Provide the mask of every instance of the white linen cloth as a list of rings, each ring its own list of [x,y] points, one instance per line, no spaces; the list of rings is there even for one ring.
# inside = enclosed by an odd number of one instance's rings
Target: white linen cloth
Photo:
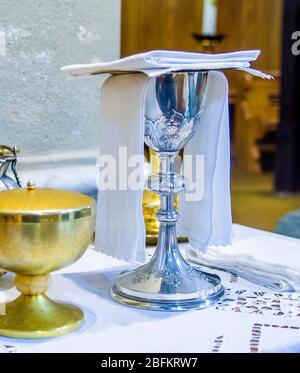
[[[129,268],[125,263],[89,249],[80,260],[71,266],[52,274],[51,281],[47,294],[56,301],[70,302],[81,308],[85,314],[85,323],[80,330],[65,336],[43,340],[22,340],[0,337],[0,351],[22,353],[100,353],[125,352],[132,353],[175,353],[228,352],[235,353],[262,352],[300,352],[300,320],[299,315],[300,293],[275,294],[259,286],[221,271],[213,271],[222,278],[222,282],[227,289],[226,299],[218,305],[204,310],[179,313],[157,312],[135,309],[123,306],[111,299],[110,293],[111,287],[121,271]],[[13,274],[10,273],[1,278],[1,287],[9,301],[15,298],[19,295],[13,284]],[[234,241],[243,238],[251,238],[260,235],[265,236],[269,233],[233,225]],[[281,240],[283,252],[290,239],[283,237]],[[270,237],[278,237],[270,233]]]
[[[271,78],[264,74],[249,69],[250,63],[258,57],[260,51],[248,51],[217,55],[213,55],[167,51],[152,51],[108,63],[85,65],[75,65],[62,68],[65,73],[73,76],[95,74],[107,72],[118,74],[122,72],[144,72],[144,74],[126,74],[109,77],[102,88],[102,121],[100,143],[100,155],[108,155],[117,161],[117,171],[119,167],[119,147],[126,147],[128,159],[133,155],[144,154],[144,119],[147,90],[151,84],[153,77],[167,72],[185,70],[210,70],[231,68],[243,69],[266,78]],[[179,232],[187,236],[195,249],[203,250],[212,245],[228,245],[231,241],[231,214],[229,181],[230,165],[228,103],[228,85],[225,76],[220,72],[210,71],[204,100],[205,104],[201,125],[194,138],[186,148],[186,154],[204,156],[204,198],[200,201],[187,202],[183,197],[180,202],[182,218],[179,223]],[[145,229],[142,208],[143,180],[138,190],[100,190],[98,200],[96,234],[96,249],[114,257],[132,262],[145,261]]]
[[[196,251],[190,247],[187,251],[187,258],[194,263],[210,267],[233,272],[249,281],[253,282],[276,291],[300,291],[300,240],[294,240],[289,241],[273,237],[261,236],[248,239],[240,240],[233,243],[231,247],[210,247],[205,253]]]

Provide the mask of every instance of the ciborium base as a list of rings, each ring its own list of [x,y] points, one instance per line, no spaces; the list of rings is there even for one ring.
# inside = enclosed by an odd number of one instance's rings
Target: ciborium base
[[[224,295],[224,289],[218,276],[203,272],[191,266],[184,260],[179,251],[173,248],[173,250],[166,253],[158,251],[149,263],[135,270],[124,272],[118,277],[112,290],[112,297],[117,301],[126,305],[144,309],[160,311],[180,311],[202,309],[211,306],[221,300]]]
[[[70,333],[80,328],[83,322],[84,316],[82,311],[76,307],[68,304],[54,302],[45,295],[28,296],[23,294],[14,301],[6,304],[6,314],[0,317],[0,335],[13,338],[29,339],[46,338],[60,336]]]

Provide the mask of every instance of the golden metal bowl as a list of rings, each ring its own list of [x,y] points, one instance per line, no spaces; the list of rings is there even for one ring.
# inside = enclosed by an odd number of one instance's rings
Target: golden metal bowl
[[[145,224],[146,232],[146,246],[156,246],[158,242],[159,230],[159,222],[157,219],[157,214],[160,207],[160,196],[152,191],[145,189],[143,195],[143,212]],[[153,149],[149,148],[145,145],[146,148],[145,155],[151,165],[151,169],[153,173],[159,173],[160,168],[160,164],[159,157]],[[188,242],[188,238],[179,236],[177,238],[179,243],[184,243]],[[178,199],[178,195],[175,198],[175,207],[177,210]]]
[[[16,273],[15,282],[16,287],[22,294],[14,301],[6,304],[6,315],[0,316],[0,335],[19,338],[42,338],[62,335],[73,331],[79,328],[83,321],[83,312],[75,306],[55,302],[49,299],[45,294],[48,284],[48,273],[72,264],[81,257],[91,242],[93,237],[95,216],[95,201],[91,198],[78,193],[51,189],[35,189],[34,185],[29,183],[27,189],[18,189],[0,192],[0,268]]]
[[[146,246],[156,246],[158,241],[159,231],[159,223],[157,219],[157,213],[160,207],[160,196],[148,190],[144,190],[143,195],[143,211],[146,230]],[[178,243],[187,243],[188,239],[187,237],[177,236]],[[175,208],[177,208],[178,200],[178,196],[175,199]]]

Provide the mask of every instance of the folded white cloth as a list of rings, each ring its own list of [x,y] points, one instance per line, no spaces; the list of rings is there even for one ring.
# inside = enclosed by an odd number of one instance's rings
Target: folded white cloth
[[[250,68],[250,62],[256,60],[260,54],[258,50],[236,52],[220,54],[208,54],[192,53],[176,51],[165,51],[157,50],[138,54],[114,61],[89,64],[81,64],[64,66],[61,70],[67,75],[74,76],[90,75],[108,73],[115,74],[141,71],[151,77],[157,76],[165,73],[183,70],[212,70],[237,69],[246,71],[254,75],[269,79],[272,77]]]
[[[213,55],[166,51],[153,51],[109,63],[86,65],[75,65],[62,68],[65,73],[73,76],[95,74],[110,72],[115,74],[123,72],[144,72],[144,74],[125,74],[108,77],[102,89],[102,121],[100,143],[100,155],[107,155],[117,161],[116,169],[120,171],[119,147],[126,147],[128,159],[133,155],[144,155],[144,124],[147,93],[155,76],[172,71],[189,70],[212,70],[229,68],[242,69],[252,72],[249,68],[250,62],[258,57],[259,51],[249,51],[218,55]],[[201,124],[194,138],[186,148],[185,154],[204,156],[204,197],[199,201],[188,202],[185,198],[181,198],[180,205],[181,218],[179,222],[179,232],[187,236],[195,249],[203,250],[212,245],[228,245],[231,241],[231,231],[232,227],[229,184],[230,174],[229,124],[228,113],[228,83],[222,72],[210,71],[204,101],[204,111]],[[96,234],[96,249],[114,257],[132,262],[146,260],[145,245],[145,229],[142,209],[143,179],[138,190],[100,190],[98,200]],[[270,77],[257,71],[253,73],[266,78]],[[132,171],[128,166],[128,174]]]
[[[186,250],[187,259],[197,264],[219,269],[230,271],[236,273],[245,279],[276,291],[300,291],[300,240],[293,240],[289,241],[278,238],[273,238],[266,236],[257,237],[236,241],[229,247],[211,247],[205,253],[197,251],[192,248]]]

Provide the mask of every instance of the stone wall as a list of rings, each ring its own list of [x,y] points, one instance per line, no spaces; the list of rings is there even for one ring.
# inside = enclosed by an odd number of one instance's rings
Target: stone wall
[[[48,154],[54,158],[59,154],[95,150],[97,146],[99,136],[100,112],[99,104],[101,77],[81,79],[65,80],[60,70],[61,66],[74,63],[87,63],[102,60],[108,61],[119,57],[120,41],[120,0],[1,0],[0,13],[0,143],[20,146],[23,156],[33,157]]]

